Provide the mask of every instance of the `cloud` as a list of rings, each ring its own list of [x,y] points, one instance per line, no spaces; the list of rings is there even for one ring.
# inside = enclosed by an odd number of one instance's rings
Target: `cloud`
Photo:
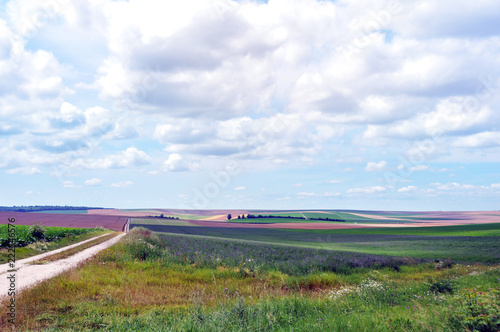
[[[492,184],[491,183],[490,188],[496,189],[500,189],[500,183],[494,183],[496,184]]]
[[[382,171],[386,169],[387,163],[386,161],[382,161],[378,162],[368,162],[366,167],[364,169],[369,172],[376,171]]]
[[[146,165],[150,163],[151,159],[145,152],[141,151],[134,147],[131,147],[114,155],[113,155],[100,159],[77,159],[72,163],[72,167],[76,168],[93,169],[100,169],[123,168]]]
[[[243,186],[239,186],[234,188],[235,191],[240,191],[248,189],[247,188]]]
[[[42,173],[38,168],[34,167],[18,167],[20,168],[16,168],[7,170],[7,173],[10,174],[31,175],[38,174],[42,174]]]
[[[176,153],[171,153],[168,158],[163,164],[163,170],[166,171],[174,172],[183,171],[194,171],[198,169],[198,164],[193,162],[186,161],[181,155]]]
[[[295,194],[296,196],[311,197],[325,197],[340,196],[340,193],[325,192],[321,193],[307,192],[299,192]]]
[[[400,193],[405,193],[412,192],[418,189],[417,188],[416,186],[406,186],[408,187],[403,187],[398,189],[397,192]]]
[[[381,186],[372,186],[374,187],[355,188],[347,190],[347,193],[350,194],[365,194],[369,195],[374,194],[381,193],[386,191],[386,188]]]
[[[122,182],[113,183],[109,186],[116,188],[125,188],[130,186],[134,184],[132,181],[126,181]]]
[[[460,137],[454,140],[451,145],[456,147],[475,148],[483,148],[496,147],[500,146],[500,132],[494,132],[488,131],[472,135]]]
[[[85,181],[85,185],[90,186],[100,186],[102,184],[102,180],[98,178],[93,178]]]

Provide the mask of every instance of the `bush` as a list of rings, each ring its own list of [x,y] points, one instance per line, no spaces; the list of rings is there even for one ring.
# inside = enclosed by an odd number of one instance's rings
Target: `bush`
[[[459,326],[465,326],[472,331],[491,332],[496,331],[500,331],[500,290],[497,288],[492,288],[485,291],[481,291],[474,289],[468,289],[455,296],[455,300],[457,304],[453,307],[455,312],[454,318],[457,322]]]
[[[454,281],[451,279],[444,279],[436,281],[430,280],[427,285],[429,286],[429,290],[433,292],[440,293],[446,293],[453,294],[455,287]]]
[[[33,238],[33,239],[37,241],[42,240],[45,238],[46,228],[41,224],[38,223],[33,225],[30,228],[30,234]]]

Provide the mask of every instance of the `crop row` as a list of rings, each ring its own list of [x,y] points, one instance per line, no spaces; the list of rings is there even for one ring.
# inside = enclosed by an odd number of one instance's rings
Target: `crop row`
[[[65,237],[84,234],[98,230],[96,229],[71,228],[61,227],[45,227],[38,225],[29,226],[23,225],[15,225],[15,235],[13,239],[9,239],[8,234],[8,225],[0,224],[0,248],[4,248],[10,246],[23,247],[35,242],[42,240],[49,242]],[[14,239],[14,243],[10,242]]]

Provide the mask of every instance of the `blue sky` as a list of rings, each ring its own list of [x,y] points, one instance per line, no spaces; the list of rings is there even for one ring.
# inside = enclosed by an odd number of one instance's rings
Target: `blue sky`
[[[500,191],[500,3],[496,1],[333,1],[298,0],[256,1],[208,0],[164,1],[119,1],[11,0],[0,4],[0,205],[82,205],[127,208],[157,207],[162,208],[370,209],[391,210],[499,210]]]

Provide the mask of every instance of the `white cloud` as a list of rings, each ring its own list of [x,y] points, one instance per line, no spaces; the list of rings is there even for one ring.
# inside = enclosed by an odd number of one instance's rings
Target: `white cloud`
[[[141,151],[134,147],[131,147],[114,155],[113,155],[100,159],[77,159],[72,163],[72,167],[76,168],[93,169],[99,169],[122,168],[145,165],[150,163],[151,159],[145,152]]]
[[[85,181],[85,185],[90,186],[100,186],[102,184],[102,180],[98,178],[93,178]]]
[[[368,162],[366,167],[364,168],[365,170],[370,172],[373,171],[382,171],[386,169],[387,163],[386,161],[381,161],[379,162]]]
[[[10,174],[31,175],[38,174],[42,174],[42,173],[38,168],[34,167],[18,167],[20,168],[15,168],[7,170],[7,173]]]
[[[482,148],[495,147],[500,146],[500,132],[493,132],[487,131],[489,132],[484,132],[472,135],[460,137],[453,141],[452,146],[460,147],[473,148]]]
[[[321,193],[307,192],[299,192],[295,194],[296,196],[311,197],[325,197],[340,196],[340,193],[325,192]]]
[[[415,186],[406,186],[408,187],[403,187],[398,189],[397,192],[399,193],[403,193],[412,192],[416,190],[418,188]]]
[[[186,161],[181,155],[176,153],[171,153],[168,158],[163,164],[163,170],[166,171],[174,172],[181,171],[193,171],[197,170],[199,166],[197,163],[193,162]]]
[[[386,188],[381,186],[371,186],[373,187],[355,188],[347,190],[347,193],[350,194],[368,194],[368,195],[385,192],[386,190]]]
[[[491,184],[490,187],[494,189],[500,189],[500,183],[494,183],[496,184]]]
[[[240,191],[248,189],[247,188],[243,186],[239,186],[234,188],[235,191]]]
[[[109,186],[116,188],[123,188],[128,187],[134,184],[132,181],[126,181],[122,182],[113,183]]]

